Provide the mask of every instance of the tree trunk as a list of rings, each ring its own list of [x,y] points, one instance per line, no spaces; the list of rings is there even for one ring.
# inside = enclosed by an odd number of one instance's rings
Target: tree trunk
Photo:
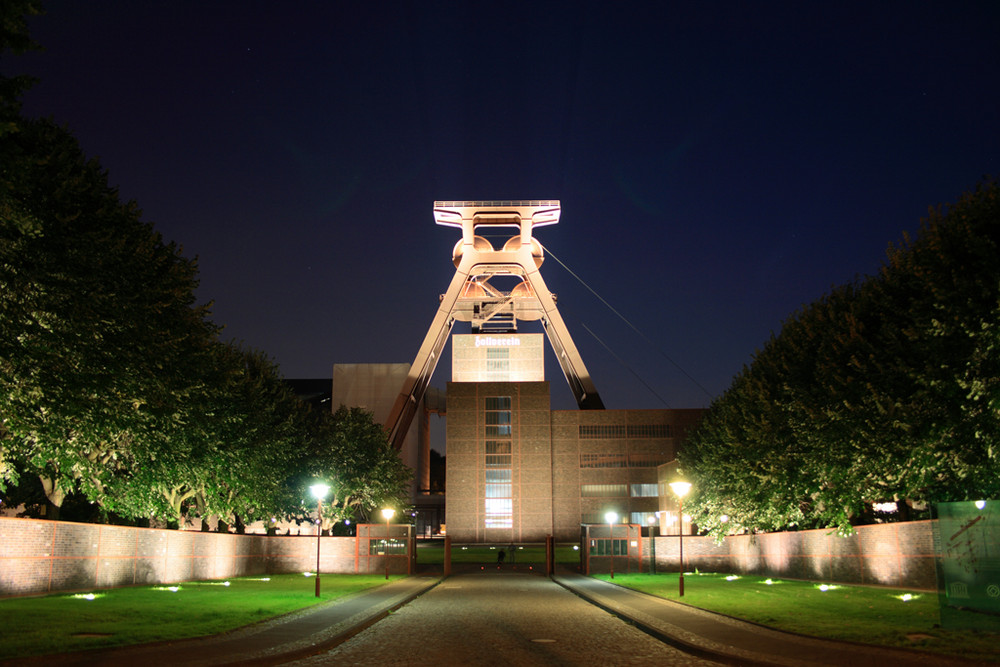
[[[53,478],[39,475],[39,478],[42,484],[43,490],[46,496],[46,519],[51,520],[59,520],[61,506],[65,498],[66,493],[57,480]]]

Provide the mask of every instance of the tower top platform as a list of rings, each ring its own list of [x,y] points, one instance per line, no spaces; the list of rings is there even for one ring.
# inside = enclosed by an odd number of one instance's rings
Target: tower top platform
[[[528,228],[559,223],[561,209],[559,200],[486,200],[484,201],[434,201],[434,215],[436,224],[461,228],[483,226],[522,227],[522,223],[529,223]]]

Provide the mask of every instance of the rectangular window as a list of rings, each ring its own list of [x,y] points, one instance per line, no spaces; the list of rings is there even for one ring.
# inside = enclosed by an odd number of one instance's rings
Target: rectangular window
[[[511,454],[511,441],[495,440],[487,440],[485,443],[486,453],[487,455],[496,454]]]
[[[485,460],[485,465],[487,469],[496,468],[504,468],[511,469],[512,459],[511,454],[497,455],[493,455],[487,454]]]
[[[369,540],[369,555],[407,555],[407,545],[406,541],[391,538],[387,540],[383,538]]]
[[[487,411],[484,416],[486,424],[490,425],[511,424],[511,414],[509,410],[499,411]]]
[[[512,528],[512,426],[511,397],[486,397],[484,401],[485,447],[483,463],[485,475],[484,500],[485,513],[484,522],[486,528]],[[496,360],[497,364],[508,364],[503,360]],[[501,350],[506,354],[508,350]]]
[[[505,469],[491,469],[485,471],[486,484],[511,484],[511,471],[510,467]]]
[[[668,462],[667,456],[657,453],[631,453],[628,457],[628,467],[635,468],[654,468],[660,465]]]
[[[494,410],[511,410],[511,397],[487,397],[485,400],[485,408],[487,411]]]
[[[590,543],[590,555],[601,556],[607,556],[611,555],[618,556],[623,556],[628,554],[628,539],[591,538]]]
[[[499,483],[499,484],[490,483],[485,484],[485,497],[488,499],[505,498],[510,499],[512,488],[510,484]]]
[[[585,484],[581,486],[581,497],[624,497],[626,494],[626,484]]]
[[[672,430],[670,425],[664,424],[635,424],[631,425],[579,425],[579,436],[581,440],[606,439],[662,439],[672,437]]]
[[[580,468],[622,468],[627,467],[627,461],[624,454],[616,453],[582,453],[580,456]]]
[[[660,439],[672,437],[672,430],[670,425],[664,424],[635,424],[628,426],[627,431],[628,437],[632,439]]]
[[[631,484],[631,497],[658,497],[658,489],[657,484],[653,483],[654,484]]]
[[[646,526],[653,524],[657,524],[655,512],[632,512],[630,515],[630,519],[631,523]]]
[[[623,425],[579,425],[579,435],[580,439],[621,439],[626,437],[626,427]]]
[[[485,526],[487,529],[494,528],[506,528],[508,529],[512,527],[512,499],[488,498],[485,502]]]

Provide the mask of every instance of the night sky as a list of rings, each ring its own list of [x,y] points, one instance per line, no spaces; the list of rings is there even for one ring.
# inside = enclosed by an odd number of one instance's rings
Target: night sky
[[[432,203],[440,199],[561,199],[562,221],[535,234],[551,253],[541,269],[607,408],[703,407],[720,394],[785,319],[835,286],[878,271],[888,245],[917,230],[930,205],[952,201],[1000,167],[1000,2],[605,2],[601,3],[279,2],[125,2],[49,0],[30,30],[46,52],[2,60],[4,73],[31,73],[42,80],[25,95],[25,113],[67,124],[89,155],[98,157],[125,199],[134,199],[167,240],[177,241],[200,265],[199,299],[214,302],[213,315],[224,335],[271,354],[287,378],[327,378],[334,363],[412,361],[454,272],[450,254],[460,232],[433,224]],[[554,408],[575,404],[555,364],[550,364]],[[450,356],[445,356],[431,383],[442,388],[450,375]]]

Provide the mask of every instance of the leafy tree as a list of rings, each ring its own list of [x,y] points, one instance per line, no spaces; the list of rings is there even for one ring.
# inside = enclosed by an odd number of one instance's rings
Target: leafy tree
[[[40,48],[30,37],[27,25],[27,17],[42,14],[40,2],[36,0],[6,0],[0,6],[0,58],[7,53],[19,55],[31,50]],[[23,93],[34,81],[31,77],[23,76],[8,77],[0,74],[0,140],[9,133],[17,130],[17,120],[20,110],[20,98]]]
[[[988,181],[947,210],[932,209],[917,238],[890,249],[887,262],[878,275],[837,288],[792,316],[743,370],[728,391],[715,401],[681,455],[682,466],[698,481],[690,506],[699,513],[698,524],[713,532],[773,530],[797,526],[834,526],[849,532],[853,523],[870,519],[874,502],[896,500],[905,519],[912,504],[992,496],[1000,492],[1000,459],[997,454],[1000,420],[1000,213],[997,183]]]
[[[308,409],[281,380],[276,365],[262,353],[232,344],[213,345],[212,365],[204,369],[202,390],[180,406],[185,418],[129,451],[128,462],[112,480],[103,501],[114,512],[134,517],[159,517],[179,526],[189,517],[218,515],[225,523],[238,525],[283,514],[289,503],[284,482],[293,471],[304,441],[308,436]]]
[[[314,502],[306,497],[308,485],[317,481],[327,483],[331,489],[323,508],[323,528],[328,529],[348,519],[358,522],[370,521],[374,511],[384,507],[405,508],[408,504],[408,490],[412,472],[402,461],[390,443],[383,426],[374,420],[372,413],[361,408],[341,406],[334,414],[315,412],[308,449],[300,461],[299,472],[289,479],[290,495],[302,498],[299,514],[308,515]]]
[[[40,477],[52,508],[56,512],[67,492],[78,485],[89,498],[99,499],[118,458],[139,441],[170,427],[178,417],[178,405],[198,387],[191,380],[217,330],[207,319],[207,307],[195,305],[196,267],[174,244],[165,243],[132,202],[122,203],[96,160],[87,160],[71,134],[47,120],[18,120],[17,129],[0,143],[0,352],[0,413],[4,421],[3,460],[19,460],[22,469]],[[3,474],[11,480],[18,474],[8,465]]]

